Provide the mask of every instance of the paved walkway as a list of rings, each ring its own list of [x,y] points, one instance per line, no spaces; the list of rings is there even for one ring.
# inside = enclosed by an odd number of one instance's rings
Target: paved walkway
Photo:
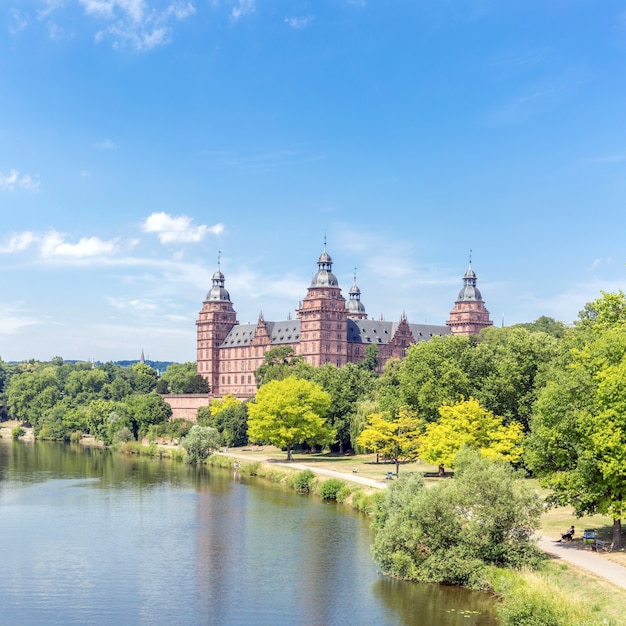
[[[594,552],[589,549],[584,549],[578,543],[559,542],[545,536],[539,536],[537,544],[542,551],[590,573],[606,580],[626,590],[626,567],[613,562]],[[356,474],[350,474],[299,463],[272,461],[272,465],[277,465],[299,470],[310,470],[315,473],[321,475],[340,478],[344,480],[380,489],[386,488],[389,483],[385,480],[376,480],[360,476]],[[244,460],[250,460],[245,457],[227,453],[227,455]]]
[[[594,552],[575,543],[563,542],[559,542],[544,536],[540,536],[537,543],[538,547],[543,551],[575,566],[579,568],[587,571],[612,583],[626,589],[626,567],[613,562]]]

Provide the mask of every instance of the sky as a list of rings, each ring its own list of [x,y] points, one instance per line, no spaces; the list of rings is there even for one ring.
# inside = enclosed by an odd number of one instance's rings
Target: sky
[[[2,0],[0,8],[0,355],[4,361],[66,359],[105,361],[140,358],[182,362],[195,360],[196,320],[219,264],[240,323],[293,319],[326,244],[345,298],[355,278],[371,318],[444,325],[457,297],[470,259],[490,316],[496,326],[532,321],[543,315],[571,324],[588,301],[626,287],[626,2],[610,0]]]

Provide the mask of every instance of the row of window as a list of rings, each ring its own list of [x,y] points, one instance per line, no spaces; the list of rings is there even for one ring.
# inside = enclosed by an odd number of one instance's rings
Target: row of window
[[[222,376],[222,380],[221,383],[222,385],[226,384],[230,385],[231,384],[238,384],[237,376],[233,376],[233,383],[231,383],[231,376]],[[245,377],[241,374],[239,384],[245,384]],[[247,379],[247,384],[252,384],[252,376],[248,374]]]

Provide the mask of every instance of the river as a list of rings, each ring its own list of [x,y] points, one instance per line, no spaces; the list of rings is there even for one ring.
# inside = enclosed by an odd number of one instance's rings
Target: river
[[[488,595],[454,588],[399,582],[379,574],[368,550],[372,539],[367,518],[340,506],[253,479],[235,479],[230,471],[203,467],[193,467],[177,462],[123,456],[111,451],[44,442],[16,442],[0,439],[0,623],[7,625],[131,624],[136,625],[254,625],[315,626],[348,625],[495,626],[494,601]]]

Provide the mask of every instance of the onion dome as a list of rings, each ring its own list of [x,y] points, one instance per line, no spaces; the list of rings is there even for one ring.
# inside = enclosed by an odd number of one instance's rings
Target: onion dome
[[[459,293],[457,301],[482,301],[482,296],[480,291],[476,286],[477,278],[475,273],[472,268],[470,259],[470,265],[463,277],[464,286]]]
[[[356,272],[355,270],[354,282],[349,291],[349,300],[347,304],[347,308],[350,315],[363,315],[366,313],[365,308],[363,304],[360,300],[361,292],[359,288],[356,283]]]
[[[207,294],[206,301],[223,301],[230,302],[230,297],[229,293],[224,286],[225,279],[223,274],[220,270],[219,263],[219,257],[218,259],[218,268],[212,276],[212,286]]]
[[[314,275],[311,283],[311,287],[338,287],[338,281],[336,277],[332,272],[332,259],[326,250],[326,243],[324,243],[324,251],[320,256],[317,263],[318,265],[318,272]]]

